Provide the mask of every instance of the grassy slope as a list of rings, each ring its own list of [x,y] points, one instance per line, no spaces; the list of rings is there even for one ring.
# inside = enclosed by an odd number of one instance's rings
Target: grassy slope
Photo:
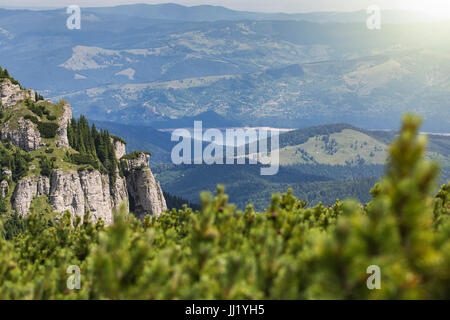
[[[70,154],[79,153],[71,148],[57,148],[56,143],[58,136],[57,134],[54,138],[49,139],[41,138],[42,142],[46,144],[46,146],[34,151],[27,152],[31,157],[31,161],[29,164],[29,169],[24,177],[38,176],[41,175],[41,171],[40,158],[43,157],[49,160],[56,159],[54,163],[55,167],[62,169],[65,171],[76,171],[84,167],[85,167],[68,162],[64,160],[65,154],[68,151]],[[47,110],[50,111],[50,115],[55,116],[56,120],[48,120],[45,115],[41,117],[32,112],[25,104],[26,103],[22,101],[15,106],[15,107],[4,110],[4,117],[0,121],[0,127],[6,123],[10,124],[10,128],[14,128],[14,124],[17,124],[19,118],[29,115],[38,118],[39,121],[47,122],[58,123],[58,119],[62,116],[64,101],[62,101],[56,104],[44,101],[39,101],[36,105],[44,105]],[[16,183],[14,181],[10,182],[8,194],[6,198],[9,205],[9,212],[11,209],[10,202]],[[41,209],[47,207],[48,201],[44,204],[42,199],[36,199],[36,208]],[[14,146],[10,146],[9,152],[13,154],[20,149]],[[0,146],[6,146],[6,144],[0,141]],[[32,125],[36,127],[33,123]]]
[[[74,164],[66,162],[63,160],[66,150],[70,153],[77,153],[76,151],[70,148],[57,149],[56,144],[58,138],[57,134],[55,138],[48,139],[42,138],[42,142],[47,146],[28,153],[35,159],[31,163],[31,168],[28,175],[40,175],[40,170],[39,157],[42,156],[49,159],[56,158],[55,166],[67,171],[79,169],[81,167]],[[27,115],[36,117],[41,121],[54,123],[58,123],[59,119],[62,115],[64,102],[62,101],[57,104],[41,101],[36,104],[39,105],[43,105],[49,111],[51,115],[56,117],[56,120],[48,120],[46,116],[40,117],[27,108],[27,107],[23,101],[12,108],[5,110],[5,117],[0,121],[0,125],[4,125],[7,121],[11,128],[14,128],[14,124],[17,124],[19,119]],[[32,125],[36,128],[35,124]],[[18,149],[14,147],[14,150]]]
[[[283,165],[288,165],[306,163],[314,163],[334,165],[356,164],[358,162],[357,158],[362,159],[368,164],[384,164],[386,159],[387,152],[387,145],[381,143],[375,139],[361,132],[350,129],[345,129],[341,132],[335,133],[328,135],[318,135],[310,138],[305,143],[297,145],[284,147],[280,151],[280,163]]]

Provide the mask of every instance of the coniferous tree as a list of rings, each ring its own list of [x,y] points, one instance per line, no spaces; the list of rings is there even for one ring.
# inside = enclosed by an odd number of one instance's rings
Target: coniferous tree
[[[104,173],[108,174],[112,182],[114,182],[118,166],[118,162],[115,156],[115,152],[111,137],[107,130],[97,130],[97,129],[94,123],[91,128],[85,116],[80,116],[79,120],[73,119],[68,129],[68,138],[70,146],[81,154],[76,158],[85,163],[93,164],[95,168],[97,168],[96,161],[101,164],[100,170]]]

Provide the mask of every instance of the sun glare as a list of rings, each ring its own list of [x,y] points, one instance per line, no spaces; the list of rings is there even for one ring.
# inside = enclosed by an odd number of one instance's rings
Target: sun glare
[[[450,0],[423,0],[418,4],[414,4],[415,8],[413,8],[414,10],[421,11],[430,15],[438,19],[446,19],[450,18]]]

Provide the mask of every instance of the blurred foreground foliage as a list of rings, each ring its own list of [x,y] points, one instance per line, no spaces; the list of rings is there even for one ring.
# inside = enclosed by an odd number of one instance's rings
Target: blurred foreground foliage
[[[404,120],[402,131],[390,148],[390,157],[385,176],[372,190],[373,201],[365,205],[349,201],[337,201],[331,208],[320,205],[311,208],[288,192],[283,195],[274,195],[271,206],[264,212],[257,214],[250,205],[243,213],[229,203],[223,187],[219,187],[217,196],[213,198],[210,194],[201,194],[202,208],[196,213],[189,208],[169,211],[158,217],[147,217],[142,222],[127,213],[124,206],[117,214],[113,226],[105,227],[101,221],[96,224],[91,223],[88,215],[72,220],[69,212],[59,218],[50,212],[31,212],[25,220],[16,215],[0,219],[0,299],[446,299],[450,298],[450,187],[444,185],[435,197],[430,195],[436,190],[435,182],[439,171],[437,165],[424,159],[426,139],[417,135],[421,120],[409,114]],[[81,289],[68,290],[66,268],[75,264],[81,268]],[[381,290],[369,290],[366,284],[369,275],[366,271],[371,264],[381,268]]]

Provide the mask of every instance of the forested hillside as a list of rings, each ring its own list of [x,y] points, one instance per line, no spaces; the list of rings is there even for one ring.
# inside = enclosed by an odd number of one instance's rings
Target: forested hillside
[[[244,212],[229,204],[223,188],[219,186],[217,197],[202,193],[201,211],[193,212],[190,208],[168,211],[157,217],[148,216],[142,221],[127,214],[124,207],[116,214],[113,225],[105,227],[101,220],[92,225],[89,214],[72,220],[68,213],[61,219],[55,219],[51,212],[33,210],[27,218],[13,217],[0,219],[0,298],[5,299],[448,299],[450,295],[450,189],[446,184],[434,195],[438,173],[438,164],[425,159],[426,138],[417,134],[420,120],[412,116],[406,116],[400,134],[389,148],[390,155],[385,177],[370,191],[373,198],[366,206],[352,201],[337,202],[330,207],[318,206],[306,208],[307,203],[293,196],[290,190],[285,194],[273,194],[271,205],[262,212],[257,212],[249,205]],[[66,269],[70,266],[78,266],[81,271],[80,289],[68,290]],[[379,290],[368,290],[368,266],[377,266],[382,271]]]
[[[236,203],[239,209],[245,209],[246,205],[252,203],[256,209],[263,210],[270,202],[271,194],[292,188],[295,196],[309,201],[310,205],[321,202],[327,205],[333,204],[337,198],[353,198],[365,203],[370,199],[369,190],[384,172],[384,166],[364,166],[358,167],[306,165],[282,167],[276,176],[260,176],[260,165],[247,166],[233,165],[228,166],[222,165],[185,165],[177,166],[169,164],[163,164],[152,167],[152,171],[161,182],[164,189],[173,194],[179,195],[191,201],[196,202],[201,191],[214,192],[218,183],[225,185],[231,200]]]
[[[164,190],[197,203],[200,191],[215,192],[217,183],[225,185],[232,200],[243,210],[247,204],[253,203],[257,209],[262,210],[269,205],[271,193],[282,192],[288,188],[292,188],[295,196],[315,204],[321,201],[326,205],[331,205],[339,198],[354,198],[361,202],[369,201],[369,190],[384,173],[388,152],[388,147],[396,137],[398,131],[378,131],[366,130],[346,124],[332,124],[309,127],[280,134],[280,158],[281,166],[277,176],[260,176],[261,165],[231,165],[171,165],[171,151],[177,142],[172,142],[170,132],[163,132],[147,126],[138,126],[97,121],[93,121],[99,127],[107,129],[112,133],[124,137],[127,141],[128,150],[140,148],[153,151],[151,164],[153,172],[159,179]],[[440,182],[445,184],[450,178],[450,136],[427,134],[428,142],[426,157],[438,161],[441,167]],[[194,120],[201,120],[201,117],[192,119],[186,127],[192,126]]]
[[[399,132],[391,131],[373,131],[360,129],[347,124],[330,124],[296,130],[280,134],[280,170],[275,176],[260,176],[260,169],[264,165],[178,165],[153,163],[152,169],[166,191],[183,197],[191,201],[197,201],[200,191],[214,192],[217,184],[225,185],[232,201],[241,209],[251,202],[257,210],[262,210],[270,204],[270,195],[291,188],[295,196],[308,201],[312,206],[321,202],[325,205],[332,205],[337,199],[352,198],[364,203],[370,200],[369,192],[374,183],[384,174],[388,156],[389,145]],[[426,135],[428,142],[426,157],[439,162],[441,169],[439,177],[441,183],[446,183],[450,178],[450,136]],[[143,145],[156,143],[150,134],[146,136],[134,135]],[[114,132],[116,126],[110,124],[109,128]],[[158,141],[167,141],[169,136],[161,140],[157,134]],[[259,141],[260,145],[267,142]],[[126,130],[117,130],[125,133]]]

